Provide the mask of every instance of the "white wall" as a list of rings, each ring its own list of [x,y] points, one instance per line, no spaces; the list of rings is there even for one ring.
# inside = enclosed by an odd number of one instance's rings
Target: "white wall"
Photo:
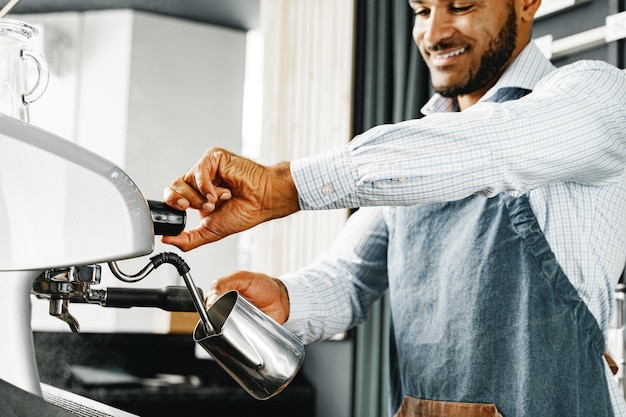
[[[237,31],[129,10],[80,12],[40,15],[19,15],[19,19],[35,25],[41,32],[40,37],[30,46],[41,51],[49,63],[52,75],[45,95],[31,106],[31,123],[78,143],[113,161],[128,173],[148,199],[160,200],[163,188],[193,165],[208,146],[221,146],[237,152],[241,147],[244,69],[245,65],[245,33]],[[165,332],[169,330],[169,313],[154,309],[113,309],[87,305],[70,305],[71,312],[80,322],[82,331]],[[178,252],[187,262],[198,286],[207,287],[212,280],[237,269],[237,236],[184,254],[157,241],[155,253],[166,251]],[[35,330],[67,330],[67,325],[49,316],[47,302],[33,299],[33,326]],[[134,287],[161,287],[167,285],[184,285],[173,267],[163,266]],[[133,273],[148,262],[148,257],[119,263],[124,271]],[[104,264],[102,286],[121,287],[126,285],[114,278]],[[196,225],[196,219],[191,215],[187,224]],[[85,190],[85,198],[89,198],[89,190]]]

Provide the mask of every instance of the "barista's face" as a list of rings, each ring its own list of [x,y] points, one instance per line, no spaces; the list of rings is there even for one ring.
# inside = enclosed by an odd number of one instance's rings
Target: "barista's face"
[[[410,0],[409,3],[415,13],[413,36],[430,71],[432,84],[435,91],[446,97],[454,97],[466,95],[482,96],[496,81],[511,61],[515,50],[519,49],[517,44],[518,32],[514,0]]]

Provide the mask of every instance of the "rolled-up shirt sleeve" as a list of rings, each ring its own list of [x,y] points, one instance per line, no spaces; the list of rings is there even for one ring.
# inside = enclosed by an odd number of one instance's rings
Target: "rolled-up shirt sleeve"
[[[620,69],[598,61],[581,61],[552,72],[537,85],[532,93],[521,99],[502,103],[480,102],[463,112],[434,114],[421,119],[376,127],[358,136],[345,145],[330,151],[291,162],[291,170],[299,195],[301,208],[308,210],[387,205],[404,205],[461,199],[473,194],[492,196],[502,192],[520,194],[554,182],[574,181],[592,184],[601,184],[619,179],[626,163],[626,78]]]

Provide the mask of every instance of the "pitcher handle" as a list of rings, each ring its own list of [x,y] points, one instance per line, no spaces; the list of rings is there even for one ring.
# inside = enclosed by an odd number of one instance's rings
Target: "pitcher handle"
[[[23,103],[27,105],[39,99],[43,94],[48,86],[49,78],[49,69],[47,63],[40,53],[27,49],[23,49],[21,52],[21,56],[24,60],[28,58],[33,60],[36,66],[38,74],[37,81],[31,90],[23,94],[22,97]]]

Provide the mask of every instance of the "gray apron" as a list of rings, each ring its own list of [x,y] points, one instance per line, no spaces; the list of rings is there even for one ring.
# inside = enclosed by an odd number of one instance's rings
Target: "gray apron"
[[[562,270],[542,233],[526,196],[514,198],[505,193],[489,199],[475,196],[457,202],[386,208],[385,215],[389,230],[389,285],[392,314],[391,367],[391,410],[396,416],[469,417],[495,416],[512,417],[588,417],[613,416],[602,357],[605,350],[603,334],[595,319]]]

